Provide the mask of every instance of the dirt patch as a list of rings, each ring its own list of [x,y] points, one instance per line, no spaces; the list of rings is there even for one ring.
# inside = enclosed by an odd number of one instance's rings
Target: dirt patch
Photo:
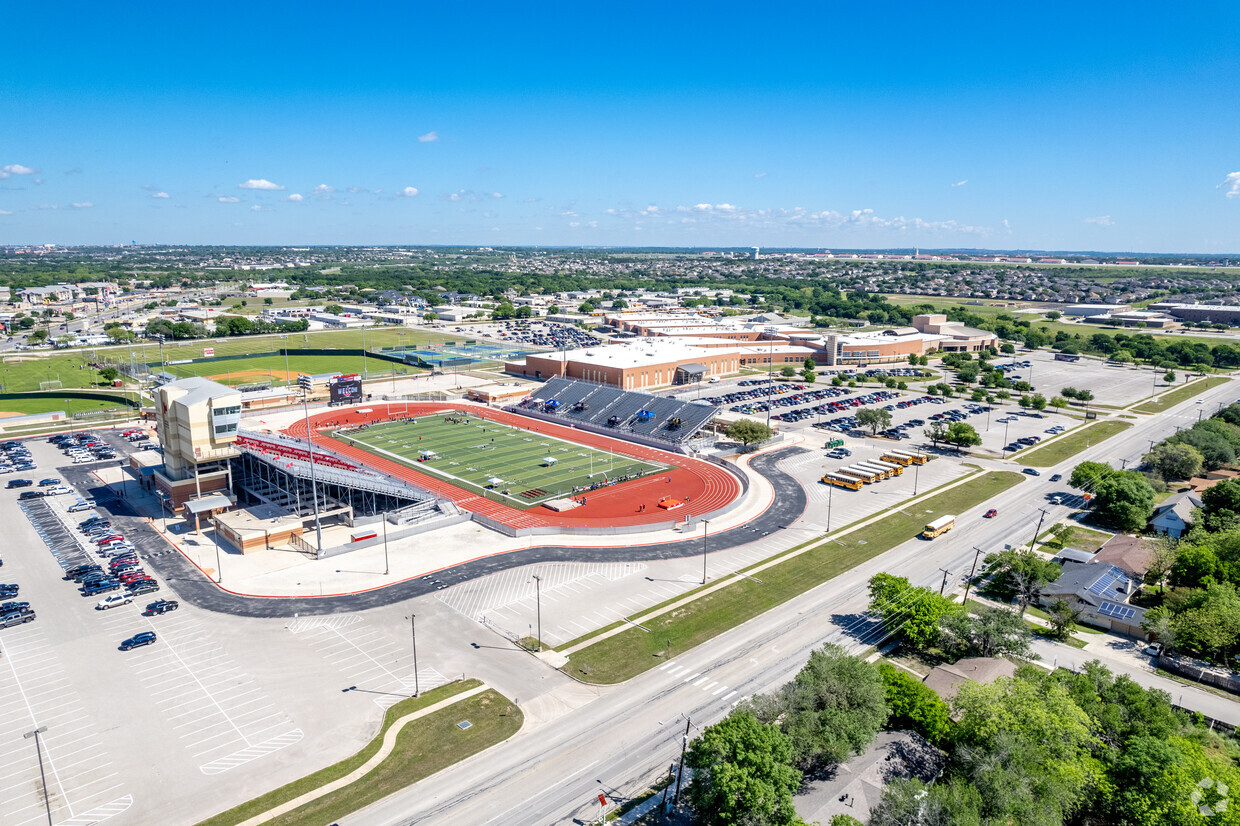
[[[0,418],[16,417],[26,415],[28,415],[23,413],[7,411],[0,411]]]
[[[209,376],[210,380],[223,381],[231,378],[250,379],[281,379],[287,381],[294,375],[281,370],[269,369],[253,369],[247,370],[230,371]]]

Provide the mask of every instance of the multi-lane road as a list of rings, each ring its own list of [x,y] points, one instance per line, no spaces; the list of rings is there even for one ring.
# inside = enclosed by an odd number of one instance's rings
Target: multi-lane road
[[[987,552],[1031,540],[1042,507],[1048,510],[1046,525],[1069,515],[1071,507],[1048,505],[1049,494],[1068,490],[1065,484],[1048,482],[1052,473],[1068,474],[1074,465],[1085,460],[1135,463],[1149,447],[1149,440],[1162,438],[1176,426],[1196,422],[1199,408],[1209,412],[1240,397],[1240,384],[1227,383],[1163,414],[1138,420],[1132,428],[996,496],[993,500],[959,516],[957,529],[930,543],[914,539],[741,626],[619,686],[588,690],[556,672],[548,672],[560,685],[526,708],[527,724],[514,738],[342,820],[342,826],[390,826],[394,824],[459,824],[587,822],[599,816],[598,793],[621,802],[664,773],[678,755],[687,718],[696,727],[718,722],[735,704],[751,694],[768,691],[789,680],[807,660],[810,651],[828,641],[863,648],[865,632],[872,629],[865,616],[867,579],[884,570],[937,587],[946,568],[957,583],[966,573],[978,547]],[[999,510],[998,518],[987,520],[980,516],[990,506]]]

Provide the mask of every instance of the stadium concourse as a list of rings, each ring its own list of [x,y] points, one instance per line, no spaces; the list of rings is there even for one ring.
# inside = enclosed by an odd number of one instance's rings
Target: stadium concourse
[[[500,523],[516,531],[531,529],[541,532],[647,528],[654,530],[669,524],[714,513],[736,502],[743,493],[739,481],[727,470],[710,463],[661,450],[473,404],[461,402],[370,404],[321,412],[309,417],[314,444],[456,503],[462,509]],[[589,491],[583,504],[561,513],[544,507],[521,510],[490,499],[409,464],[394,461],[331,435],[335,429],[433,415],[449,416],[462,413],[539,434],[641,460],[669,466],[671,470]],[[283,429],[289,436],[306,439],[307,425],[302,419]],[[669,511],[659,505],[673,499],[679,504]],[[531,446],[531,462],[542,456],[539,448]]]

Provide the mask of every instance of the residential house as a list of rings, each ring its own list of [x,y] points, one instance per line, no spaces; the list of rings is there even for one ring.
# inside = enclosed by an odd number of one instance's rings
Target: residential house
[[[1061,600],[1081,613],[1081,621],[1141,640],[1146,636],[1140,627],[1146,610],[1127,603],[1141,583],[1141,579],[1113,564],[1093,561],[1087,563],[1065,562],[1059,579],[1043,587],[1039,601],[1042,606],[1050,606]]]
[[[950,702],[955,696],[961,684],[970,681],[984,684],[993,682],[1001,677],[1014,677],[1016,669],[1015,664],[1009,660],[1000,658],[978,657],[962,658],[955,663],[936,666],[923,680],[924,684],[931,688],[946,702]]]
[[[1201,498],[1194,491],[1184,491],[1169,497],[1155,509],[1150,519],[1150,525],[1153,530],[1173,538],[1179,538],[1188,528],[1193,518],[1193,510],[1202,506]]]

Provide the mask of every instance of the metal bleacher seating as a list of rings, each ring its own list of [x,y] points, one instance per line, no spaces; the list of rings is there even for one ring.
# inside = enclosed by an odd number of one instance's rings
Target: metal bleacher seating
[[[686,442],[719,412],[717,407],[690,403],[640,392],[624,391],[610,386],[554,377],[533,395],[541,404],[524,403],[516,409],[532,409],[544,415],[574,421],[622,436],[627,433],[674,444]],[[548,410],[545,403],[553,399],[560,404]],[[679,427],[672,424],[672,419],[680,419]],[[654,415],[640,416],[643,410]]]

